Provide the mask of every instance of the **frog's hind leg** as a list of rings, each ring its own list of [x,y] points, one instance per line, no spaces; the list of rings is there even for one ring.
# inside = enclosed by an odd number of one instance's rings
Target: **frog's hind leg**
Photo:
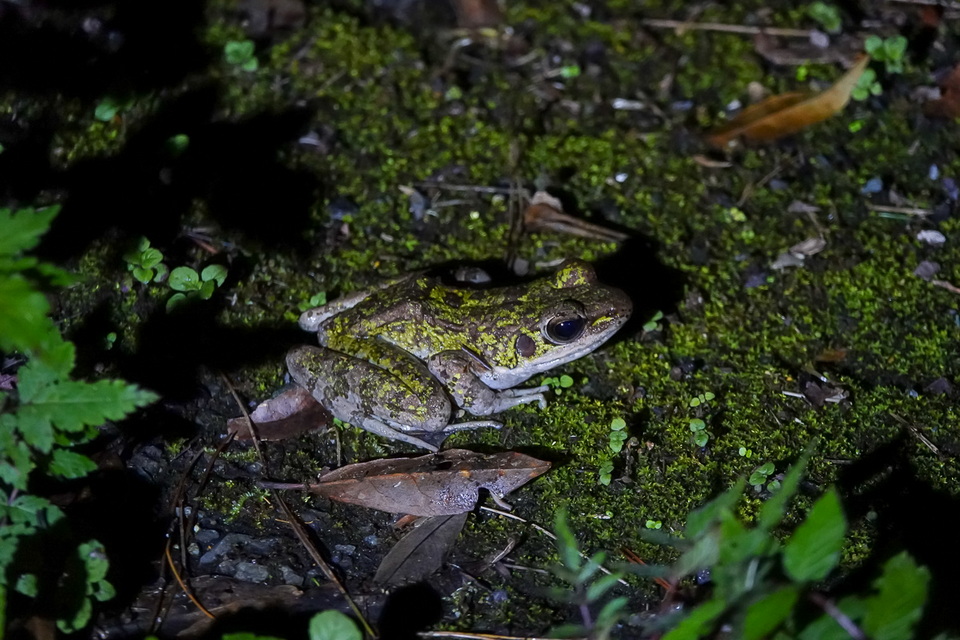
[[[434,452],[438,452],[438,447],[412,435],[391,427],[378,419],[369,417],[360,419],[356,422],[352,421],[350,423],[360,427],[365,430],[388,439],[400,441]]]
[[[380,343],[351,345],[361,358],[324,347],[301,345],[288,352],[286,360],[291,377],[337,418],[378,435],[435,451],[436,447],[408,433],[409,431],[442,432],[450,420],[452,407],[446,391],[421,362],[409,354]]]

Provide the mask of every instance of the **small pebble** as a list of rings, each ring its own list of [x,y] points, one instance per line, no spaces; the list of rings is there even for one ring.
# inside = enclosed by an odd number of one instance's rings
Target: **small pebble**
[[[919,241],[932,246],[938,246],[943,245],[946,241],[944,234],[936,230],[923,230],[917,233],[916,238]]]
[[[861,192],[863,194],[872,194],[879,193],[883,188],[883,183],[882,178],[876,177],[871,179],[862,187]]]

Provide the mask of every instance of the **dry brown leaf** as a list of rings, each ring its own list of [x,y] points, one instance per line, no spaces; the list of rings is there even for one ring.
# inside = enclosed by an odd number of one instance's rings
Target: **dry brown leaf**
[[[381,562],[374,577],[374,581],[382,585],[397,585],[418,582],[430,576],[442,566],[443,560],[458,538],[469,514],[462,513],[453,515],[419,519],[415,527],[395,544]]]
[[[713,146],[723,147],[736,138],[742,138],[747,141],[756,142],[772,141],[794,133],[806,127],[826,119],[842,110],[849,100],[852,92],[870,59],[864,54],[852,68],[827,90],[813,95],[797,92],[773,96],[746,109],[731,121],[707,135],[706,141]]]
[[[498,27],[503,21],[503,14],[496,0],[454,0],[453,4],[457,17],[458,27],[466,29],[472,29]]]
[[[927,102],[924,106],[924,113],[928,116],[949,119],[960,117],[960,64],[958,64],[943,80],[940,86],[941,90],[941,98]]]
[[[529,205],[523,213],[523,225],[525,230],[529,232],[551,231],[581,237],[611,242],[619,242],[625,240],[628,236],[621,232],[591,223],[563,212],[561,201],[544,191],[537,191],[531,199]]]
[[[280,440],[296,436],[302,433],[330,426],[332,419],[331,414],[311,396],[309,392],[300,387],[294,387],[275,397],[260,403],[250,415],[255,424],[256,435],[262,440]],[[244,417],[228,419],[227,428],[228,433],[235,433],[238,440],[250,440],[250,433]]]
[[[478,501],[479,490],[484,487],[499,498],[547,471],[550,463],[516,452],[507,452],[485,455],[466,450],[454,449],[412,458],[383,459],[348,465],[321,476],[317,483],[260,483],[263,488],[308,490],[330,499],[389,512],[425,516],[451,515],[471,511]]]

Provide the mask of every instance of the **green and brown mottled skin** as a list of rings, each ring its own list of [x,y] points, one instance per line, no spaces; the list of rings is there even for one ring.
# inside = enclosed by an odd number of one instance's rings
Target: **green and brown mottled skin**
[[[488,289],[443,285],[437,278],[413,274],[304,312],[299,326],[318,335],[320,346],[300,346],[287,353],[287,364],[293,378],[339,419],[380,435],[433,450],[436,448],[407,432],[440,432],[499,425],[489,420],[450,424],[456,406],[476,415],[487,416],[524,403],[544,403],[544,388],[512,389],[532,376],[586,355],[606,341],[628,319],[633,306],[622,291],[599,283],[592,268],[582,261],[567,261],[555,274],[523,285]]]

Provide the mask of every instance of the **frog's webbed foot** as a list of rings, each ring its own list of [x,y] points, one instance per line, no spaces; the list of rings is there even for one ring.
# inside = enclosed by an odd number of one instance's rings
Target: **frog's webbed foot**
[[[527,388],[511,389],[499,392],[502,398],[505,395],[513,400],[513,402],[510,407],[528,403],[537,402],[540,408],[544,409],[547,404],[545,393],[549,390],[549,386],[542,385],[537,387]]]
[[[500,390],[487,390],[477,395],[473,403],[464,408],[476,415],[484,415],[501,412],[523,404],[537,403],[542,410],[547,404],[545,393],[550,389],[547,385],[537,387]]]
[[[438,447],[412,435],[391,427],[385,423],[377,419],[368,417],[363,419],[356,425],[365,430],[388,439],[400,441],[434,452],[438,452]]]

